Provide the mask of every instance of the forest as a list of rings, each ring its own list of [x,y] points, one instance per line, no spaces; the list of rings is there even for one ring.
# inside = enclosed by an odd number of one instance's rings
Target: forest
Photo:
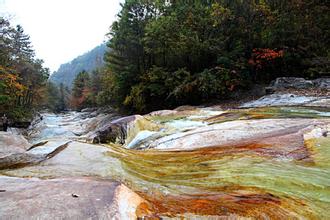
[[[58,86],[47,83],[48,71],[42,67],[42,61],[34,58],[29,39],[20,26],[13,29],[5,19],[1,18],[1,51],[0,114],[7,112],[16,116],[24,108],[42,105],[56,110],[71,109],[110,105],[124,111],[142,113],[157,109],[174,107],[187,104],[196,105],[215,100],[229,99],[234,91],[247,92],[254,83],[268,83],[277,77],[286,76],[303,77],[307,79],[329,76],[329,5],[327,1],[285,0],[199,0],[195,1],[133,0],[125,0],[115,22],[111,24],[107,44],[108,49],[104,57],[105,65],[92,71],[81,71],[76,77],[71,91],[62,85]]]
[[[12,27],[9,21],[1,17],[0,18],[0,112],[1,116],[6,113],[10,119],[21,120],[32,118],[33,109],[45,104],[47,102],[46,93],[47,80],[49,76],[49,70],[43,67],[43,61],[39,59],[35,58],[35,54],[28,35],[24,32],[23,28],[19,25]]]
[[[133,112],[146,112],[157,109],[172,107],[185,104],[199,104],[214,100],[228,99],[233,91],[246,91],[255,83],[268,83],[277,77],[286,76],[313,78],[329,76],[329,5],[324,1],[285,0],[245,1],[236,0],[165,1],[127,0],[123,5],[117,21],[111,25],[108,44],[109,49],[105,56],[106,66],[101,72],[99,91],[95,90],[95,79],[93,89],[85,83],[75,82],[75,87],[85,85],[85,93],[79,93],[80,104],[84,98],[89,99],[88,91],[97,95],[97,103],[101,105],[108,104],[115,105]],[[82,82],[82,74],[76,80]]]

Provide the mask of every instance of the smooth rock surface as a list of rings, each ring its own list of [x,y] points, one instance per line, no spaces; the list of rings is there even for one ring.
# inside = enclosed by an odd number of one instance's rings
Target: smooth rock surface
[[[14,134],[10,132],[4,132],[0,131],[0,158],[3,157],[7,156],[11,154],[18,153],[22,153],[26,151],[31,145],[23,136],[18,134]]]
[[[272,95],[267,95],[255,101],[251,101],[240,106],[243,108],[250,108],[272,106],[313,106],[330,107],[329,103],[330,101],[330,97],[318,97],[304,96],[300,96],[292,94],[270,94]]]
[[[241,120],[221,123],[199,128],[186,132],[178,133],[171,135],[152,141],[148,147],[161,150],[190,150],[208,147],[218,147],[233,146],[231,147],[260,143],[268,144],[266,143],[267,138],[277,137],[277,138],[291,134],[299,133],[299,131],[307,128],[330,123],[330,120],[320,121],[322,120],[304,119],[266,119],[262,120]]]
[[[0,169],[5,169],[22,167],[30,165],[34,165],[51,158],[62,151],[63,150],[68,146],[69,142],[65,142],[61,141],[63,142],[45,142],[45,145],[36,147],[32,149],[29,151],[18,152],[7,155],[0,158]]]
[[[14,219],[94,219],[137,219],[135,212],[137,207],[143,200],[136,194],[126,187],[115,181],[89,178],[81,178],[59,179],[43,180],[34,178],[30,179],[17,178],[0,176],[0,203],[0,211],[1,219],[5,220]]]

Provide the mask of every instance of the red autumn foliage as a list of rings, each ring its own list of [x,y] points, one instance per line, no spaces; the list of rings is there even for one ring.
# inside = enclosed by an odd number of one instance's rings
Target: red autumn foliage
[[[284,51],[282,50],[275,50],[267,48],[254,48],[253,51],[252,55],[248,62],[249,64],[257,69],[261,69],[265,66],[271,63],[275,60],[279,58],[282,58],[284,54]]]

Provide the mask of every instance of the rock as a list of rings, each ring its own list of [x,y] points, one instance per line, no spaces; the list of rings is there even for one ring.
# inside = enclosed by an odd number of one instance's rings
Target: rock
[[[325,89],[330,89],[330,78],[321,78],[317,79],[313,81],[314,85],[316,88]]]
[[[92,112],[97,110],[97,108],[86,108],[84,109],[83,109],[79,112],[84,112],[82,113],[88,112]]]
[[[197,107],[193,106],[185,105],[184,106],[180,106],[173,110],[178,111],[191,111],[196,110]]]
[[[90,178],[66,178],[46,180],[36,179],[26,179],[0,176],[0,188],[7,190],[1,193],[0,207],[1,219],[96,219],[137,219],[136,212],[137,207],[144,201],[137,194],[118,182],[110,180],[102,180]]]
[[[21,177],[32,176],[42,178],[55,178],[77,176],[94,176],[106,178],[120,168],[120,162],[110,157],[106,156],[106,154],[110,149],[106,147],[98,145],[84,143],[73,141],[65,148],[61,152],[46,160],[41,163],[35,164],[32,166],[26,166],[19,169],[1,171],[3,174],[11,176]],[[34,148],[31,154],[39,155],[46,150],[45,146],[42,147]],[[58,146],[64,142],[54,142],[52,146]],[[72,192],[80,195],[78,192]]]
[[[157,111],[154,111],[146,115],[147,116],[166,116],[178,114],[178,111],[174,110],[161,110]]]
[[[273,87],[265,87],[265,93],[268,94],[273,94],[275,91]]]
[[[0,158],[7,156],[11,154],[18,153],[22,153],[26,151],[31,145],[22,135],[14,134],[13,134],[10,132],[1,132],[0,130]]]
[[[72,197],[77,198],[80,196],[76,194],[71,194]]]
[[[272,88],[273,87],[277,89],[286,89],[290,88],[301,89],[306,89],[311,88],[314,86],[313,82],[309,80],[305,80],[304,78],[288,77],[279,77],[281,78],[277,78],[273,84]]]
[[[171,135],[160,138],[149,143],[149,148],[161,150],[191,150],[208,147],[231,147],[254,144],[259,143],[272,145],[276,143],[278,147],[293,141],[292,145],[283,149],[285,152],[295,151],[293,150],[302,146],[300,144],[303,140],[300,132],[310,127],[319,126],[330,123],[330,121],[326,119],[322,120],[306,119],[264,119],[262,120],[240,120],[221,123],[198,128],[187,132],[176,133]]]
[[[276,94],[267,95],[259,99],[254,101],[248,102],[240,106],[242,108],[267,107],[265,106],[320,106],[319,102],[324,103],[321,105],[326,107],[329,97],[318,97],[308,96],[289,94],[291,93],[285,94],[280,94],[274,93]],[[330,107],[330,105],[327,106]]]
[[[108,142],[124,144],[133,140],[136,135],[139,131],[145,130],[149,130],[151,131],[159,129],[159,125],[152,122],[140,115],[133,115],[114,120],[107,124],[99,128],[94,132],[88,135],[87,140],[93,143],[108,143]]]
[[[265,88],[266,92],[266,94],[271,94],[277,91],[279,91],[289,89],[318,89],[329,90],[330,88],[330,78],[321,78],[313,80],[307,80],[303,78],[289,77],[281,77],[271,82],[269,86]]]
[[[51,158],[63,150],[68,146],[69,142],[62,142],[61,144],[55,143],[46,143],[48,144],[41,146],[43,147],[36,147],[32,149],[29,151],[22,151],[9,154],[6,155],[2,157],[0,157],[0,169],[6,169],[22,167],[29,165],[36,164]]]

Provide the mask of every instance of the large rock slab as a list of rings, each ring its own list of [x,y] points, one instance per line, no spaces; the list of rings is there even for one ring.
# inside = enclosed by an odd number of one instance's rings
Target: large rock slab
[[[121,167],[120,163],[117,159],[106,156],[106,153],[110,150],[108,147],[72,141],[63,149],[40,163],[30,166],[26,166],[19,169],[11,169],[3,170],[2,173],[11,176],[21,177],[32,176],[42,178],[55,178],[77,176],[95,176],[108,178],[116,174],[121,173]],[[49,151],[53,149],[52,147],[39,147],[32,150],[31,151],[30,155],[36,156],[43,152]],[[51,146],[57,146],[63,143],[60,141],[51,144]]]
[[[138,205],[144,201],[135,193],[123,185],[115,181],[107,180],[102,180],[90,178],[78,178],[43,180],[34,178],[32,179],[26,179],[0,176],[0,218],[4,220],[15,219],[138,219],[135,213]]]
[[[69,142],[65,141],[53,142],[48,142],[46,141],[29,147],[29,149],[20,151],[11,151],[10,154],[5,155],[1,157],[0,158],[0,169],[6,169],[22,167],[39,163],[46,160],[51,158],[63,150],[68,146]]]
[[[0,131],[0,158],[3,157],[7,156],[14,153],[22,153],[26,151],[31,145],[23,136],[18,134],[14,134],[10,132],[4,132]]]
[[[209,147],[238,147],[255,144],[273,145],[282,146],[287,145],[288,141],[293,144],[284,151],[288,152],[300,147],[303,145],[303,136],[304,130],[308,130],[313,128],[316,126],[322,126],[330,124],[330,120],[328,119],[317,120],[313,119],[264,119],[262,120],[239,120],[221,123],[198,128],[190,131],[177,133],[157,139],[147,144],[147,147],[162,150],[191,150]]]

